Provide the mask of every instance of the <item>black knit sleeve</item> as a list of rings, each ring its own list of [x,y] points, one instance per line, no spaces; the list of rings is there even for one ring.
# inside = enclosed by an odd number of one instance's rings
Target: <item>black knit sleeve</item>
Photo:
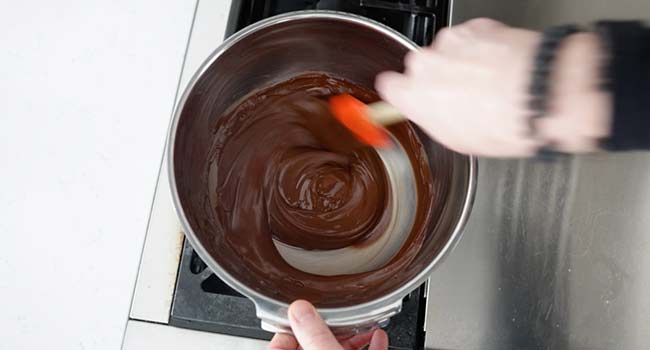
[[[612,130],[609,140],[605,143],[605,147],[613,151],[634,150],[650,150],[650,29],[639,22],[600,22],[597,26],[603,38],[606,47],[609,51],[609,60],[606,75],[606,80],[613,97],[613,117]]]

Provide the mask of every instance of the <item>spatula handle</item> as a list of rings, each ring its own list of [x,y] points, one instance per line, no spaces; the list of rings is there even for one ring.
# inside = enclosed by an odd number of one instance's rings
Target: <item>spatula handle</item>
[[[404,116],[392,105],[382,101],[380,101],[368,105],[369,111],[369,116],[375,123],[380,124],[385,126],[397,123],[405,120]]]

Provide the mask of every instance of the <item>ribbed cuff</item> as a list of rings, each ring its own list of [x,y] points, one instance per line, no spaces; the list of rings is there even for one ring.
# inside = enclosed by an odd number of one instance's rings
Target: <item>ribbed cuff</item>
[[[609,65],[606,69],[607,88],[611,91],[613,99],[613,109],[612,126],[610,138],[604,143],[605,148],[616,151],[631,150],[650,150],[650,29],[644,27],[641,22],[599,22],[596,27],[609,51]]]

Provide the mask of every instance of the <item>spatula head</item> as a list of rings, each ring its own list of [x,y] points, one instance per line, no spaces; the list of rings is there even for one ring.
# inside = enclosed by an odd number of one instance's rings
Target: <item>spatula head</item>
[[[385,129],[380,125],[376,123],[370,118],[368,106],[361,101],[348,94],[343,94],[332,96],[329,100],[330,109],[334,117],[349,130],[360,141],[374,147],[387,147],[390,143],[390,139]]]

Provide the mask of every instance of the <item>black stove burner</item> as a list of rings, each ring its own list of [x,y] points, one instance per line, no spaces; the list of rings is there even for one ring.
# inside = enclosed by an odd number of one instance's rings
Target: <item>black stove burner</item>
[[[169,323],[174,326],[259,339],[270,339],[272,334],[262,330],[252,302],[231,288],[210,271],[186,240],[184,245],[173,300]],[[434,33],[447,23],[449,7],[448,0],[233,0],[225,36],[230,36],[238,30],[267,17],[293,11],[311,9],[325,9],[352,13],[370,18],[389,26],[405,35],[419,45],[427,45],[431,43]],[[426,304],[424,284],[404,298],[401,312],[390,319],[390,323],[385,329],[389,335],[390,349],[423,349],[424,337],[424,321]]]
[[[268,17],[279,14],[299,10],[314,9],[333,10],[347,12],[367,17],[382,23],[400,32],[421,46],[430,44],[436,31],[447,24],[448,12],[448,0],[256,0],[235,0],[232,4],[228,25],[226,31],[226,36],[230,36],[239,29]]]
[[[185,241],[182,254],[176,288],[174,294],[169,325],[192,329],[260,339],[270,340],[273,334],[260,329],[260,322],[255,315],[255,307],[251,301],[230,287],[209,270],[190,245]],[[401,312],[390,319],[390,323],[385,329],[389,336],[390,349],[402,350],[423,349],[424,331],[423,325],[425,304],[424,291],[425,286],[422,285],[404,298]]]

